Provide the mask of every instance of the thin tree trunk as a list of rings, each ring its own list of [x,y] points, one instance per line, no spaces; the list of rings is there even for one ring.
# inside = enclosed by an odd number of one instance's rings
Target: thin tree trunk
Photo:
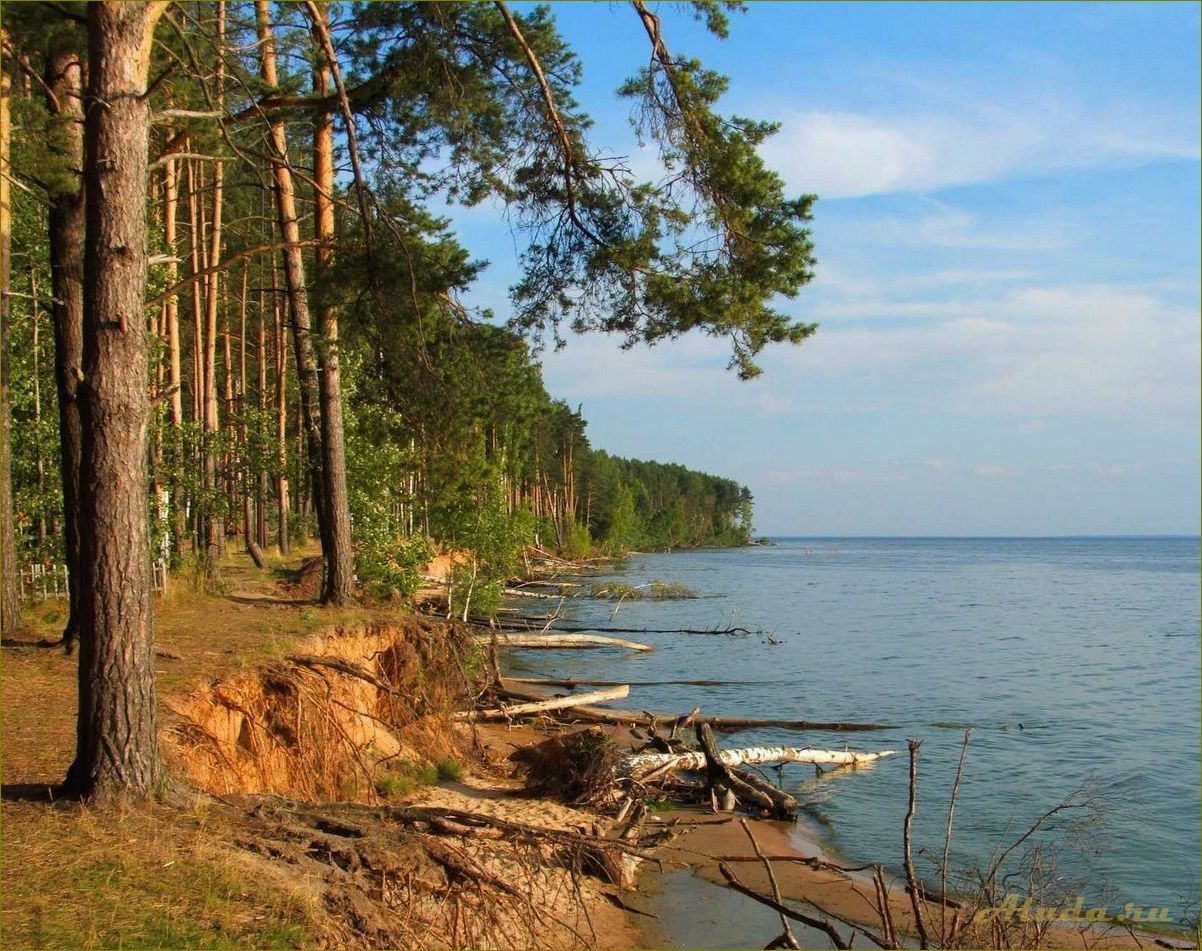
[[[259,313],[256,356],[257,384],[257,404],[259,412],[256,421],[256,427],[259,447],[263,445],[262,437],[267,405],[266,389],[267,385],[266,316],[266,292],[260,288],[258,309]],[[260,458],[256,490],[255,508],[256,514],[256,540],[261,549],[268,545],[267,538],[266,500],[268,492],[268,471]]]
[[[319,308],[319,327],[321,338],[320,400],[325,499],[324,506],[327,516],[325,537],[328,543],[322,602],[344,605],[352,601],[355,595],[354,556],[346,468],[344,429],[341,393],[337,311],[327,300]],[[332,261],[335,236],[333,146],[333,125],[331,113],[318,110],[314,121],[315,228],[318,242],[316,252],[316,276],[319,282],[327,281]],[[327,4],[313,6],[315,42],[313,77],[313,91],[320,97],[329,92],[330,64],[326,61],[330,48],[326,31]]]
[[[42,412],[41,401],[40,364],[41,334],[36,267],[30,267],[30,300],[32,324],[32,351],[34,423],[35,439],[35,466],[38,490],[39,508],[45,492],[45,466],[42,452],[41,431]],[[39,510],[35,522],[37,538],[40,546],[45,544],[47,536],[45,511]]]
[[[282,238],[286,245],[283,252],[285,284],[287,291],[297,369],[302,428],[306,439],[308,460],[319,533],[328,568],[329,548],[326,525],[322,440],[318,401],[318,370],[312,339],[312,328],[293,179],[284,124],[282,120],[272,120],[270,131],[270,140],[278,219]],[[275,50],[270,23],[270,6],[267,0],[255,0],[258,29],[262,77],[270,90],[278,86]]]
[[[215,575],[218,562],[223,552],[224,530],[222,515],[217,502],[218,492],[216,441],[219,428],[216,376],[216,354],[220,297],[219,293],[223,210],[224,163],[216,161],[213,165],[213,188],[211,225],[209,233],[209,249],[205,267],[213,269],[206,279],[205,346],[204,356],[205,376],[203,426],[204,482],[207,498],[207,507],[205,521],[206,570]],[[223,47],[225,20],[225,2],[217,1],[216,67],[214,84],[216,107],[220,110],[224,96],[224,70]]]
[[[274,332],[276,356],[277,467],[277,543],[281,555],[288,555],[290,546],[289,525],[289,487],[287,475],[287,354],[286,339],[282,324],[281,309],[277,293],[273,302]]]
[[[139,2],[105,2],[88,4],[89,64],[84,175],[87,202],[84,265],[83,381],[79,392],[82,429],[81,484],[90,487],[81,497],[80,526],[83,543],[80,609],[81,639],[76,757],[66,777],[67,792],[86,799],[103,801],[145,797],[159,792],[164,777],[157,749],[149,529],[147,507],[147,456],[150,413],[147,372],[147,332],[143,315],[147,270],[147,156],[150,115],[146,94],[153,30],[165,4]]]
[[[0,178],[0,631],[7,633],[17,630],[21,625],[18,568],[16,557],[16,532],[11,475],[10,448],[10,377],[9,344],[11,257],[11,195],[8,177],[10,166],[10,103],[11,89],[8,71],[0,71],[0,165],[4,173]]]
[[[168,352],[168,383],[170,390],[170,440],[173,447],[173,471],[171,475],[171,497],[172,547],[176,557],[182,553],[184,536],[186,532],[186,514],[183,494],[180,484],[180,468],[184,465],[182,434],[183,415],[182,396],[181,347],[179,328],[179,302],[177,294],[170,294],[164,303],[163,313]],[[177,225],[179,190],[179,171],[175,160],[168,159],[164,167],[164,234],[167,257],[167,286],[172,287],[178,282],[177,243]]]

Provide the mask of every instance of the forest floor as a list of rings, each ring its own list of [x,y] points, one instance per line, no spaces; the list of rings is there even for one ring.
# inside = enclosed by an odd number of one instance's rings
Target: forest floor
[[[463,757],[417,771],[384,791],[357,789],[358,803],[321,802],[199,785],[187,745],[172,739],[171,724],[215,697],[271,683],[291,657],[326,642],[359,644],[363,631],[439,631],[438,623],[416,621],[407,606],[338,610],[312,603],[312,551],[302,550],[260,572],[239,555],[222,564],[220,594],[197,594],[186,579],[175,579],[167,594],[155,598],[155,638],[160,734],[175,791],[168,801],[135,809],[93,809],[52,799],[75,749],[76,658],[35,643],[59,636],[66,604],[53,600],[26,607],[26,630],[4,640],[0,660],[0,736],[3,752],[3,803],[0,812],[0,948],[267,948],[330,947],[633,947],[641,943],[613,889],[579,869],[547,868],[546,847],[520,835],[500,837],[446,823],[460,838],[431,835],[430,823],[385,814],[387,807],[493,816],[556,836],[605,835],[592,814],[527,796],[506,760],[513,748],[542,737],[532,731],[462,728],[474,742],[462,745]]]

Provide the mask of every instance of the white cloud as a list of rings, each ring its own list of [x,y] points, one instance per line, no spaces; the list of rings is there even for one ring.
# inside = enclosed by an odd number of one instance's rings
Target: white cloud
[[[1160,420],[1197,421],[1199,409],[1199,364],[1201,357],[1198,310],[1169,305],[1147,292],[1100,285],[1019,288],[993,297],[959,298],[936,303],[875,301],[858,303],[860,314],[926,316],[925,323],[871,327],[829,326],[802,349],[775,352],[772,358],[798,373],[824,380],[855,375],[871,379],[874,391],[888,393],[908,408],[1048,418],[1085,414],[1124,416],[1156,414]]]
[[[941,103],[939,111],[883,115],[847,110],[808,110],[783,115],[781,131],[761,148],[766,161],[784,176],[791,190],[816,193],[823,198],[846,198],[897,192],[921,192],[1059,169],[1141,164],[1160,159],[1197,159],[1199,155],[1197,116],[1172,115],[1149,104],[1112,103],[1090,109],[1076,103],[1053,101],[1045,91],[1027,96],[1011,96],[1004,106],[984,100]]]
[[[1198,310],[1168,304],[1149,291],[1103,285],[1056,285],[1012,288],[936,302],[906,301],[896,305],[885,297],[854,303],[862,316],[887,318],[903,312],[910,320],[842,326],[834,320],[801,347],[774,347],[764,353],[765,376],[747,385],[723,369],[729,356],[725,341],[693,334],[655,348],[620,350],[615,340],[599,336],[575,337],[563,352],[545,356],[545,375],[552,392],[571,401],[603,397],[655,397],[710,410],[742,409],[755,416],[880,411],[1003,416],[1015,420],[1012,432],[1037,433],[1054,420],[1087,416],[1137,421],[1149,426],[1193,430],[1198,424],[1200,396],[1199,367],[1202,357]]]
[[[1018,228],[1006,229],[984,227],[977,217],[965,211],[932,201],[934,211],[916,218],[887,217],[879,219],[870,227],[866,236],[882,243],[947,248],[1018,251],[1051,251],[1065,249],[1080,240],[1080,236],[1046,219]]]

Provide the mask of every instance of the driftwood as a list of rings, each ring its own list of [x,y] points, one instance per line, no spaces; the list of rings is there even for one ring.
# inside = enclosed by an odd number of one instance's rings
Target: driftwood
[[[720,794],[725,795],[727,790],[744,803],[754,805],[780,820],[796,820],[798,808],[796,799],[783,791],[758,777],[727,765],[722,759],[711,729],[707,724],[698,726],[697,734],[703,750],[706,770],[712,787]]]
[[[829,921],[804,914],[768,896],[763,895],[743,884],[726,864],[720,862],[719,870],[731,888],[772,908],[782,915],[805,924],[826,934],[835,949],[848,949],[848,944]]]
[[[682,685],[695,686],[744,685],[763,683],[759,681],[731,680],[682,680],[678,679],[660,680],[627,680],[621,681],[586,679],[530,678],[515,677],[509,679],[511,683],[538,686],[573,688],[580,686],[616,686],[624,684],[634,686]]]
[[[561,599],[564,595],[532,591],[522,590],[511,588],[505,588],[502,593],[507,596],[512,597],[518,597],[536,599],[557,600]]]
[[[559,625],[554,628],[554,632],[571,633],[581,633],[676,634],[743,636],[765,633],[731,625],[724,628],[705,628],[701,629],[687,628],[661,629],[643,628],[629,628],[605,625],[601,626],[585,626]],[[499,622],[503,628],[514,622],[520,622],[523,618],[515,618],[511,621]],[[515,596],[524,594],[524,592],[512,591]]]
[[[578,694],[490,709],[465,711],[454,714],[454,719],[459,720],[506,719],[511,717],[551,711],[617,699],[623,699],[629,695],[629,685],[623,685],[615,687]]]
[[[828,765],[862,765],[896,754],[891,750],[865,753],[792,747],[752,747],[743,749],[726,749],[717,751],[723,765],[732,766],[795,762]],[[674,770],[699,771],[707,766],[704,752],[692,751],[679,753],[642,753],[628,757],[620,763],[620,768],[628,775],[636,777],[668,767]]]
[[[697,724],[708,724],[719,732],[770,727],[778,729],[796,731],[854,732],[896,729],[892,725],[868,723],[824,722],[814,721],[725,717],[719,716],[699,716],[693,722]],[[588,706],[572,708],[573,719],[594,722],[622,725],[641,724],[651,726],[669,726],[679,720],[679,714],[654,713]],[[548,694],[506,677],[503,681],[503,693],[508,697],[529,701],[548,699]]]
[[[495,634],[483,634],[474,636],[477,642],[488,643],[495,637],[499,646],[528,648],[567,649],[601,647],[614,647],[646,652],[655,649],[650,646],[641,643],[596,635],[574,634],[527,635],[499,632]]]
[[[762,851],[750,827],[745,819],[741,819],[740,824],[750,841],[756,856],[761,859],[770,883],[773,899],[778,903],[782,903],[782,896],[771,861]],[[800,951],[800,946],[790,927],[787,915],[781,914],[780,918],[783,930],[781,937],[777,940],[786,947]]]
[[[555,630],[566,632],[630,633],[639,634],[653,633],[658,634],[679,634],[729,636],[746,636],[765,633],[761,631],[754,631],[740,626],[730,626],[723,628],[686,628],[664,629],[614,627],[606,625],[589,627],[561,626]]]

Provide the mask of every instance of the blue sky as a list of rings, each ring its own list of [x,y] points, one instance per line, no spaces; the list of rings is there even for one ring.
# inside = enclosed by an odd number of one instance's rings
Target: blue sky
[[[1195,4],[755,4],[733,19],[730,40],[716,41],[673,4],[660,5],[668,46],[732,77],[724,111],[781,121],[782,130],[762,151],[794,193],[816,192],[817,277],[785,310],[821,326],[811,342],[765,353],[763,377],[744,385],[725,371],[723,344],[700,336],[627,352],[605,337],[572,338],[564,351],[545,354],[544,374],[551,393],[583,407],[593,444],[623,455],[680,462],[748,483],[757,499],[757,529],[776,534],[1011,534],[1196,533],[1199,529],[1199,217],[1199,6]],[[596,120],[593,141],[651,170],[655,158],[638,150],[614,88],[647,60],[646,39],[633,12],[621,3],[554,4],[560,28],[582,57],[585,73],[579,98]],[[491,264],[467,302],[508,313],[506,290],[517,274],[514,236],[495,209],[479,207],[454,214],[462,240]]]

